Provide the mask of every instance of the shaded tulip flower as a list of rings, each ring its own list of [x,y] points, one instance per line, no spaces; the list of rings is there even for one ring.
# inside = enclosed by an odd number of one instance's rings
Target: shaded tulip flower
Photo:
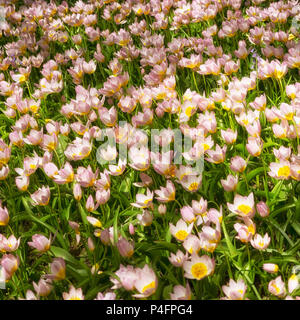
[[[87,216],[87,221],[93,225],[95,227],[101,228],[102,226],[102,224],[100,220],[91,216]]]
[[[299,276],[297,274],[293,274],[289,277],[288,282],[288,292],[291,294],[292,293],[300,287]]]
[[[79,183],[75,183],[73,187],[73,192],[74,198],[78,201],[80,201],[82,197],[82,191],[81,187]]]
[[[153,214],[151,212],[147,210],[143,210],[143,214],[139,214],[138,213],[137,218],[141,225],[146,226],[150,226],[152,224],[153,218]]]
[[[9,220],[9,213],[7,208],[6,207],[2,207],[2,204],[0,200],[0,226],[6,226],[8,224]]]
[[[95,245],[91,237],[89,237],[88,240],[88,247],[91,252],[93,252],[95,249]]]
[[[198,253],[201,247],[201,242],[197,236],[191,234],[187,236],[182,245],[187,252],[191,254],[194,253]]]
[[[3,237],[0,233],[0,251],[5,252],[12,252],[18,249],[18,248],[20,244],[20,238],[17,239],[14,235],[10,235],[7,239],[4,235]]]
[[[0,263],[2,267],[4,270],[4,278],[7,280],[9,280],[13,275],[18,268],[20,263],[20,260],[18,256],[15,256],[11,254],[4,254],[1,259]]]
[[[188,260],[188,252],[185,253],[185,254],[180,250],[179,249],[176,253],[176,254],[171,253],[169,258],[168,258],[172,265],[174,265],[176,267],[182,267],[183,263],[187,260]]]
[[[31,290],[27,290],[26,293],[25,299],[21,298],[18,298],[18,300],[39,300],[35,295],[33,291]]]
[[[48,296],[53,288],[52,283],[51,285],[51,280],[40,279],[38,283],[33,282],[33,286],[38,296],[44,297]]]
[[[132,242],[127,241],[125,238],[121,237],[118,241],[116,245],[121,256],[124,257],[128,258],[132,256],[134,252],[134,243]]]
[[[243,280],[244,279],[239,279],[239,280],[235,282],[233,279],[230,279],[228,285],[226,286],[222,286],[222,289],[228,300],[243,300],[247,289],[247,286]]]
[[[93,300],[116,300],[116,294],[114,292],[110,292],[102,293],[100,291],[97,295],[97,297]]]
[[[54,258],[50,266],[51,274],[49,274],[45,275],[45,278],[53,280],[61,280],[65,279],[66,275],[66,267],[65,260],[62,258]]]
[[[126,168],[127,162],[127,160],[125,160],[119,159],[118,164],[119,165],[109,165],[109,174],[115,176],[117,176],[122,175]],[[134,182],[133,185],[135,185]]]
[[[142,194],[136,194],[136,201],[135,203],[131,203],[132,206],[139,208],[147,208],[152,207],[153,193],[148,188],[147,191],[146,195]]]
[[[270,211],[269,207],[268,206],[265,202],[261,201],[258,203],[257,203],[256,207],[257,211],[261,217],[267,217],[269,215]]]
[[[222,179],[220,180],[223,187],[225,191],[229,192],[231,191],[235,191],[237,186],[238,181],[238,177],[233,175],[229,174],[226,180]]]
[[[48,187],[42,186],[42,188],[39,188],[35,193],[31,194],[31,199],[33,200],[33,204],[35,205],[39,205],[44,206],[48,205],[50,198],[50,188]]]
[[[194,222],[196,219],[195,214],[194,216],[194,212],[192,208],[193,207],[187,206],[185,206],[180,209],[181,216],[182,218],[185,222],[190,223]]]
[[[247,164],[245,160],[241,157],[240,156],[236,156],[232,158],[231,157],[230,165],[230,169],[234,171],[235,172],[243,172],[246,168]]]
[[[170,295],[171,300],[191,300],[192,295],[190,287],[188,283],[187,283],[186,287],[182,286],[183,285],[178,285],[174,286],[173,291]]]
[[[4,180],[6,179],[8,175],[10,170],[8,166],[2,166],[4,167],[0,168],[0,180]]]
[[[92,212],[92,211],[96,210],[96,208],[93,197],[92,195],[89,195],[88,200],[87,198],[86,204],[85,206],[88,212]]]
[[[263,270],[267,272],[272,274],[273,273],[277,273],[279,269],[278,265],[276,264],[269,263],[265,263],[264,265],[263,263]]]
[[[129,291],[134,290],[135,286],[135,282],[138,276],[137,275],[136,271],[133,266],[129,265],[126,267],[121,264],[120,265],[119,269],[114,273],[117,275],[119,279],[117,279],[114,277],[110,277],[110,281],[114,284],[111,288],[112,289],[118,289],[122,287],[126,290]]]
[[[63,299],[66,300],[84,300],[84,296],[81,288],[76,289],[72,284],[70,287],[70,288],[69,292],[64,292],[63,295]]]
[[[28,245],[36,249],[40,252],[45,252],[49,250],[50,249],[51,241],[51,236],[50,239],[46,238],[44,235],[38,234],[36,234],[32,236],[32,242],[28,242]]]
[[[136,279],[134,283],[135,288],[136,288],[139,293],[138,294],[134,294],[133,297],[140,298],[145,298],[150,296],[155,293],[156,290],[158,285],[158,281],[156,276],[153,270],[146,264],[143,269],[139,268],[136,269]]]
[[[167,209],[166,205],[162,204],[161,203],[158,207],[158,213],[161,215],[165,215],[167,210]]]
[[[69,162],[66,162],[63,168],[59,170],[57,174],[55,175],[54,176],[54,182],[60,184],[64,184],[72,182],[74,179],[74,173],[73,168],[70,164]]]
[[[239,234],[235,237],[241,241],[241,242],[246,243],[250,241],[254,235],[256,231],[256,226],[251,219],[250,219],[246,217],[246,218],[243,219],[245,224],[238,223],[234,224],[234,228],[237,232]]]
[[[175,199],[175,194],[176,190],[174,184],[173,185],[172,181],[168,180],[166,184],[166,188],[162,187],[160,187],[160,190],[155,190],[155,192],[157,195],[156,199],[161,202],[165,203],[167,202],[174,201]]]
[[[282,279],[281,276],[279,276],[275,279],[270,281],[268,285],[268,289],[270,293],[280,298],[284,298],[286,294],[286,291],[285,284]]]

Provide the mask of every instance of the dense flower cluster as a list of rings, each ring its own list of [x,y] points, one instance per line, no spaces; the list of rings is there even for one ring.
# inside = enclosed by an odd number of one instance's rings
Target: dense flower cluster
[[[232,0],[95,0],[61,1],[27,0],[21,5],[12,0],[0,0],[0,227],[1,275],[7,289],[0,293],[5,299],[53,299],[76,300],[91,299],[104,300],[143,298],[166,299],[300,299],[299,258],[300,202],[299,198],[300,166],[300,6],[298,1]]]

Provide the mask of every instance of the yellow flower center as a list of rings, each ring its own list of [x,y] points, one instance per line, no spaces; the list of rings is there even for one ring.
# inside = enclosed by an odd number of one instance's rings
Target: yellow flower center
[[[278,174],[279,178],[281,176],[288,177],[290,174],[290,168],[288,166],[284,166],[282,167],[278,170]]]
[[[246,215],[251,211],[251,207],[247,205],[243,204],[239,205],[237,209],[242,212],[242,213]]]
[[[191,271],[192,275],[198,280],[202,279],[203,278],[207,275],[208,269],[207,271],[207,266],[203,263],[197,263],[192,266]]]
[[[276,79],[281,79],[283,77],[284,73],[280,70],[275,69],[274,73],[273,74]]]
[[[191,117],[192,113],[193,112],[195,108],[193,107],[187,107],[185,111],[185,114],[189,117]]]
[[[142,292],[143,294],[146,290],[151,289],[155,289],[155,281],[153,281],[147,285],[143,287]]]
[[[206,151],[211,148],[210,147],[208,144],[204,143],[203,145],[204,151]]]
[[[48,143],[47,147],[50,151],[55,149],[56,144],[54,143],[56,142],[52,142]]]
[[[56,274],[56,278],[57,280],[61,280],[65,278],[65,269],[61,267],[57,273]]]
[[[25,75],[21,75],[19,78],[19,82],[23,82],[27,80],[26,79]]]
[[[175,235],[175,237],[179,240],[184,241],[187,236],[188,236],[188,233],[184,230],[179,230]]]
[[[82,300],[77,296],[74,296],[70,297],[69,301],[70,300]]]
[[[253,225],[251,224],[248,228],[248,232],[253,234],[254,236],[255,232],[255,229]]]
[[[288,120],[292,120],[293,119],[294,113],[293,112],[289,112],[291,113],[287,113],[285,116],[285,119]]]
[[[102,226],[102,224],[100,220],[97,220],[94,224],[95,227],[97,227],[101,228]]]
[[[262,241],[258,242],[258,245],[261,247],[265,246],[264,245],[264,243],[265,242]]]
[[[274,283],[273,282],[272,286],[275,290],[277,294],[281,291],[280,290],[278,286]]]
[[[200,184],[196,182],[192,182],[194,183],[191,183],[188,189],[192,192],[197,190],[199,185]]]

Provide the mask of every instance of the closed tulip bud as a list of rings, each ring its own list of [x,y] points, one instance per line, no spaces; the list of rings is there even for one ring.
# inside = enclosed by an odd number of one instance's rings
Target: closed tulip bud
[[[263,263],[263,270],[269,273],[277,273],[279,269],[278,265],[276,264],[269,263],[265,263],[264,265]]]
[[[103,244],[107,245],[111,244],[110,240],[109,231],[110,230],[106,229],[102,231],[100,229],[96,229],[98,230],[100,234],[98,236]],[[96,234],[95,236],[97,236]]]
[[[129,228],[129,233],[132,235],[134,235],[135,231],[135,229],[133,225],[133,224],[130,223]]]
[[[95,248],[94,242],[93,241],[91,237],[89,237],[88,240],[88,246],[89,250],[93,252]]]
[[[9,167],[7,166],[3,166],[0,170],[0,180],[5,180],[7,177],[9,173]]]
[[[34,281],[33,284],[33,286],[38,296],[40,296],[45,297],[49,295],[53,287],[51,283],[52,283],[52,281],[48,279],[47,280],[43,279],[40,279],[37,285]]]
[[[261,201],[258,204],[257,202],[256,208],[258,212],[261,217],[267,217],[269,215],[270,211],[269,207],[268,206],[265,202]]]
[[[95,210],[95,205],[94,200],[92,195],[90,195],[87,200],[86,203],[86,207],[87,211],[91,212]]]
[[[161,204],[158,206],[158,210],[159,214],[163,215],[166,214],[167,207],[165,206],[167,205]]]
[[[87,216],[87,219],[89,223],[90,223],[95,227],[101,228],[102,226],[102,224],[100,220],[91,216]]]
[[[2,207],[0,201],[0,226],[6,226],[8,224],[9,220],[9,216],[8,209],[6,207]]]
[[[79,183],[75,183],[77,184],[74,184],[73,191],[74,198],[78,201],[80,201],[82,197],[82,192],[81,187]]]
[[[51,274],[52,275],[48,275],[48,278],[55,280],[61,280],[65,279],[66,273],[66,266],[65,262],[63,258],[54,258],[50,266]]]
[[[292,274],[288,280],[288,291],[290,294],[294,291],[296,290],[300,287],[299,278],[298,278],[299,276],[295,274]]]
[[[117,243],[117,247],[119,252],[121,255],[121,256],[126,257],[128,258],[132,256],[134,252],[134,247],[133,243],[130,242],[125,239],[126,238],[121,237],[118,241]]]

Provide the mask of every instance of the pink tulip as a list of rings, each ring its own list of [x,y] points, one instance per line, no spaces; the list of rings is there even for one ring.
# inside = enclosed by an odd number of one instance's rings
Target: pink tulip
[[[40,252],[45,252],[50,249],[51,241],[51,236],[50,239],[46,238],[44,235],[38,234],[36,234],[32,236],[32,242],[28,242],[28,245],[36,249]]]

